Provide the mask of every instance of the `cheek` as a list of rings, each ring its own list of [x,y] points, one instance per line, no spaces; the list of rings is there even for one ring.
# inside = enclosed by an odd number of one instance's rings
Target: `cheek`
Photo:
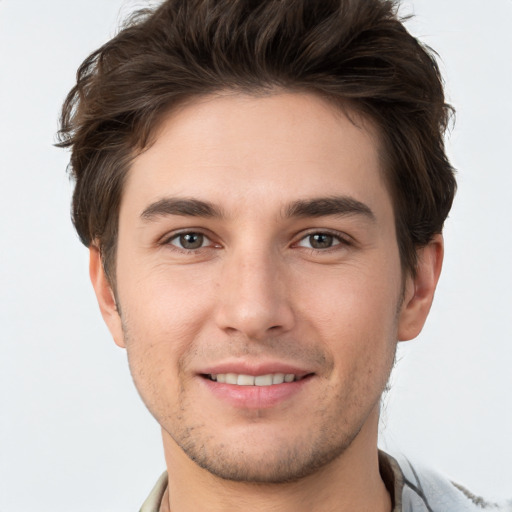
[[[304,273],[295,284],[295,295],[302,298],[297,304],[304,316],[318,319],[320,325],[337,325],[344,330],[359,329],[366,331],[373,329],[380,331],[385,330],[387,326],[395,324],[401,292],[401,281],[399,269],[380,268],[376,265],[368,265],[364,268],[347,266],[330,272]]]
[[[199,292],[205,289],[204,283],[175,278],[163,269],[154,269],[138,276],[134,271],[128,279],[123,280],[123,287],[118,290],[121,304],[121,314],[130,369],[135,383],[148,407],[153,410],[150,396],[160,389],[176,389],[177,382],[182,378],[182,369],[187,359],[197,351],[196,342],[205,320],[209,315],[210,301],[207,294]]]
[[[201,325],[201,319],[208,315],[212,302],[212,286],[208,276],[191,269],[175,268],[165,264],[133,265],[132,269],[126,268],[125,274],[129,277],[123,281],[123,287],[118,290],[124,313],[131,328],[155,337],[154,341],[174,340],[178,345],[182,340],[194,335]]]
[[[198,323],[186,315],[186,306],[160,296],[160,300],[154,302],[140,298],[137,307],[133,309],[126,308],[122,318],[129,366],[134,383],[145,405],[159,423],[179,413],[180,408],[179,389],[186,385],[187,374],[183,370],[187,361],[196,351],[194,344]]]
[[[328,276],[316,276],[308,283],[315,286],[316,293],[305,293],[304,289],[297,294],[306,299],[296,305],[301,308],[299,315],[308,325],[312,335],[316,335],[346,372],[349,366],[365,366],[364,371],[383,365],[387,367],[394,356],[397,338],[397,312],[401,291],[400,268],[383,268],[376,265],[372,268],[344,268]]]

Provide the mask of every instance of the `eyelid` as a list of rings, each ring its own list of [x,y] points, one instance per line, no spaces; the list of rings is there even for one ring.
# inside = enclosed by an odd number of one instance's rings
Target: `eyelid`
[[[301,233],[296,238],[296,240],[293,244],[293,246],[297,246],[316,251],[325,252],[329,251],[330,249],[334,249],[340,245],[345,246],[349,246],[354,245],[354,240],[350,236],[345,233],[330,229],[313,228]],[[316,234],[322,234],[331,236],[336,239],[337,243],[330,247],[326,249],[317,249],[310,247],[300,246],[299,243],[303,241],[309,237]]]
[[[173,231],[162,236],[158,242],[159,245],[166,246],[171,246],[176,250],[188,253],[192,253],[196,251],[210,247],[220,246],[221,245],[213,241],[212,235],[207,233],[204,229],[200,228],[193,228],[184,228]],[[196,249],[187,249],[180,247],[172,242],[177,239],[181,236],[187,234],[195,234],[202,235],[209,244]]]
[[[202,228],[187,227],[173,231],[162,236],[158,242],[159,245],[166,246],[170,245],[177,250],[189,253],[210,247],[219,247],[222,245],[212,239],[215,238]],[[326,252],[340,245],[347,246],[354,245],[354,240],[346,233],[331,229],[312,228],[301,232],[294,237],[295,241],[292,243],[292,247],[297,246],[316,251]],[[331,236],[335,238],[337,242],[332,247],[325,249],[317,249],[300,246],[299,243],[311,236],[317,234],[323,234]],[[181,248],[177,245],[171,243],[173,241],[186,234],[200,234],[210,243],[197,249],[189,249]]]

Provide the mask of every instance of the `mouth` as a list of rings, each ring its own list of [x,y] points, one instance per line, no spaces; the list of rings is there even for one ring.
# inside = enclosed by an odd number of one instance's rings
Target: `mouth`
[[[221,362],[206,368],[202,368],[197,375],[207,391],[208,395],[226,406],[240,410],[280,408],[282,404],[305,397],[306,390],[311,389],[312,384],[315,380],[316,373],[302,367],[282,361],[249,361],[231,360]]]
[[[212,395],[228,406],[243,410],[258,409],[267,409],[278,407],[282,404],[302,395],[304,389],[309,388],[308,384],[314,380],[315,373],[270,373],[266,372],[253,375],[246,373],[206,373],[200,374],[201,380]]]
[[[278,385],[285,383],[290,383],[299,381],[312,374],[301,375],[290,373],[270,373],[262,375],[254,375],[230,373],[220,373],[218,374],[203,374],[202,376],[207,379],[214,382],[239,386],[255,386],[264,387]]]

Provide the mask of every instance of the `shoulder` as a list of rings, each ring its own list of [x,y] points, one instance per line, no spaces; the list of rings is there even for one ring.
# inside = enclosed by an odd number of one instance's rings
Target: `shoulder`
[[[398,468],[402,475],[401,498],[402,504],[401,512],[481,512],[485,511],[494,512],[512,512],[512,502],[505,504],[496,504],[475,495],[462,486],[454,482],[434,471],[421,465],[413,463],[403,456],[391,457],[394,463],[395,473]]]

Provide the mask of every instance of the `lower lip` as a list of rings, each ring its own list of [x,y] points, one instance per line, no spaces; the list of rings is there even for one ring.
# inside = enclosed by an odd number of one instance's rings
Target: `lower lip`
[[[235,407],[249,409],[266,409],[274,407],[298,394],[313,376],[311,375],[305,377],[298,381],[267,386],[243,386],[221,383],[202,377],[201,379],[211,393],[219,399]]]

